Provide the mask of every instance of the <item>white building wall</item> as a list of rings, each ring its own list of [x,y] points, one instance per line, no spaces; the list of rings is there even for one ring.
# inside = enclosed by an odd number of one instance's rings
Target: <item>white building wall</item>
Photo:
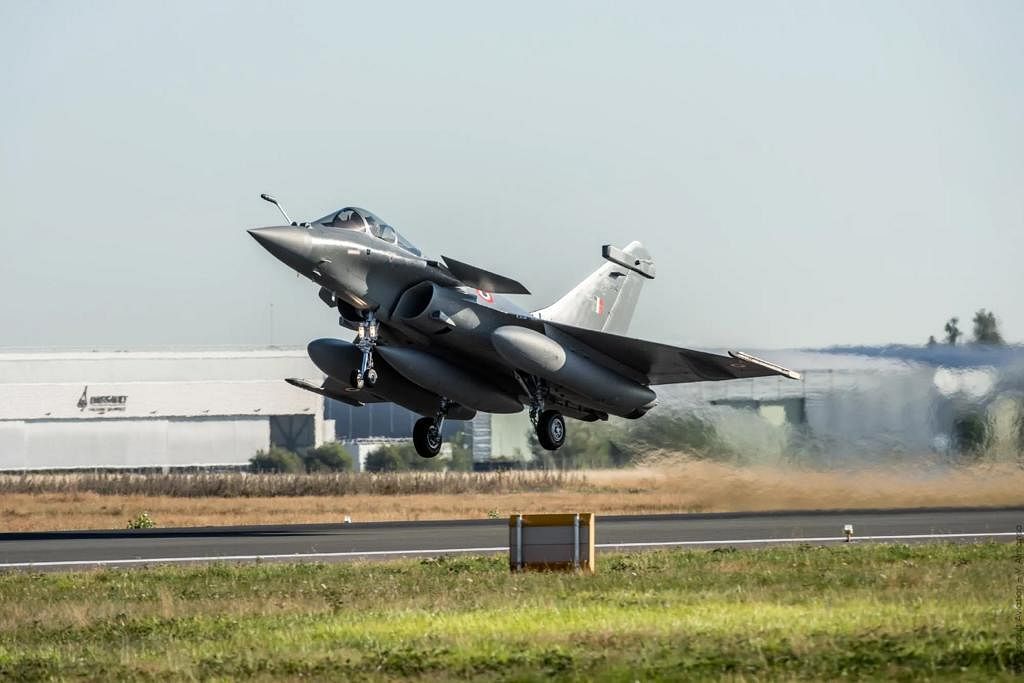
[[[269,439],[269,424],[266,417],[236,417],[232,418],[200,418],[97,420],[18,421],[0,422],[0,470],[206,466],[219,465],[244,465],[258,449],[266,449]]]
[[[247,463],[257,450],[266,448],[269,441],[269,423],[267,418],[239,416],[231,419],[208,418],[204,419],[178,418],[169,420],[166,436],[166,458],[168,466],[221,465],[241,465]]]
[[[0,469],[21,468],[25,466],[25,445],[27,437],[26,427],[24,421],[0,421]]]
[[[80,353],[0,353],[0,470],[235,465],[244,465],[256,451],[270,446],[270,416],[309,416],[314,443],[321,443],[324,427],[322,397],[285,384],[285,377],[301,377],[318,382],[322,377],[302,349],[263,351],[244,351]]]
[[[26,423],[25,448],[19,459],[19,466],[25,469],[99,467],[128,467],[139,461],[164,464],[167,422],[163,420],[101,421],[78,420],[74,421],[43,421]]]

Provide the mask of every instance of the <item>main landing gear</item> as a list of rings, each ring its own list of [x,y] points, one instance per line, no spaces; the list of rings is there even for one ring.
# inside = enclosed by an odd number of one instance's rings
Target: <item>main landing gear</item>
[[[563,446],[566,438],[566,429],[565,418],[559,411],[544,409],[544,387],[534,381],[531,392],[530,419],[534,426],[539,443],[546,450],[554,451]],[[438,455],[443,443],[442,430],[451,402],[442,397],[439,409],[434,417],[423,417],[414,424],[413,440],[416,451],[421,457],[432,458]]]
[[[361,367],[353,371],[350,378],[350,383],[353,389],[360,390],[366,386],[373,387],[376,383],[379,376],[373,366],[373,358],[372,351],[377,342],[378,332],[378,324],[373,311],[368,311],[363,321],[359,323],[355,345],[362,353]]]
[[[559,411],[544,409],[545,388],[535,380],[531,384],[531,395],[530,418],[534,426],[538,441],[543,448],[550,451],[557,450],[564,445],[566,437],[566,429],[565,418]]]
[[[413,440],[416,451],[421,457],[432,458],[439,454],[443,441],[442,430],[450,402],[446,399],[442,399],[441,405],[435,417],[423,417],[415,423],[413,431]]]
[[[559,412],[552,410],[545,410],[540,413],[535,423],[536,434],[540,445],[547,450],[553,451],[558,449],[564,444],[566,436],[566,428],[564,416]]]

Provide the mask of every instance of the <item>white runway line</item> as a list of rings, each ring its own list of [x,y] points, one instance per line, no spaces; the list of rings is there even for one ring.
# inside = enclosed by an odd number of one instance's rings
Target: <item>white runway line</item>
[[[658,547],[708,545],[771,544],[821,542],[846,542],[845,536],[839,537],[819,537],[723,540],[646,542],[597,544],[596,547],[607,548]],[[854,536],[853,541],[909,540],[967,538],[998,537],[1016,536],[1017,532],[983,532],[975,533],[922,534],[894,535]]]
[[[254,555],[212,556],[156,558],[139,558],[104,560],[85,560],[38,562],[6,563],[0,564],[0,569],[11,568],[50,567],[81,565],[91,565],[151,564],[184,563],[224,561],[302,560],[355,557],[419,555],[426,554],[445,554],[508,551],[507,546],[486,548],[461,548],[410,550],[364,551]]]
[[[508,546],[493,547],[336,552],[251,555],[146,558],[0,563],[0,569],[16,569],[79,566],[96,566],[191,563],[226,561],[240,562],[245,561],[312,560],[319,559],[477,553],[507,552]],[[596,548],[616,549],[697,546],[727,546],[731,545],[846,542],[845,536],[825,537],[672,541],[594,544]],[[900,535],[880,535],[855,537],[854,541],[920,540],[929,539],[984,538],[1017,536],[1017,532],[980,532],[975,533],[920,534]]]

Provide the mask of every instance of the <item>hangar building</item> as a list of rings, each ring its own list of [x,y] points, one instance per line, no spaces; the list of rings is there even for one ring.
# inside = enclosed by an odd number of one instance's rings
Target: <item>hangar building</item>
[[[257,450],[276,444],[295,449],[321,444],[325,434],[333,438],[333,423],[323,421],[323,398],[287,385],[283,377],[321,377],[302,349],[112,352],[0,352],[0,470],[99,468],[150,468],[244,465]]]
[[[802,372],[801,382],[775,377],[736,381],[667,386],[659,396],[664,404],[685,410],[697,410],[713,421],[719,433],[745,454],[773,450],[791,453],[793,435],[813,454],[815,464],[833,465],[873,459],[890,463],[894,455],[956,454],[958,442],[972,429],[991,455],[1014,459],[1024,454],[1024,347],[944,346],[933,348],[892,345],[883,347],[842,347],[817,351],[767,351],[757,354]],[[742,413],[753,413],[772,426],[796,428],[773,432],[757,429],[750,420],[735,419]]]

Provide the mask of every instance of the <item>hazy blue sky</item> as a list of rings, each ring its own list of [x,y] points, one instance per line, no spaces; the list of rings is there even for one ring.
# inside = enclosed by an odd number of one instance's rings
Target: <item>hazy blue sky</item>
[[[967,320],[981,306],[996,311],[1010,340],[1024,337],[1024,2],[653,3],[21,2],[0,2],[0,346],[145,346],[267,343],[274,304],[273,341],[295,345],[339,330],[312,283],[297,279],[244,232],[279,219],[257,195],[273,191],[295,217],[312,218],[351,203],[382,215],[431,255],[444,253],[520,279],[536,293],[528,303],[544,306],[598,265],[600,244],[644,240],[660,270],[643,295],[632,332],[647,338],[695,346],[755,348],[924,340],[952,314]]]

